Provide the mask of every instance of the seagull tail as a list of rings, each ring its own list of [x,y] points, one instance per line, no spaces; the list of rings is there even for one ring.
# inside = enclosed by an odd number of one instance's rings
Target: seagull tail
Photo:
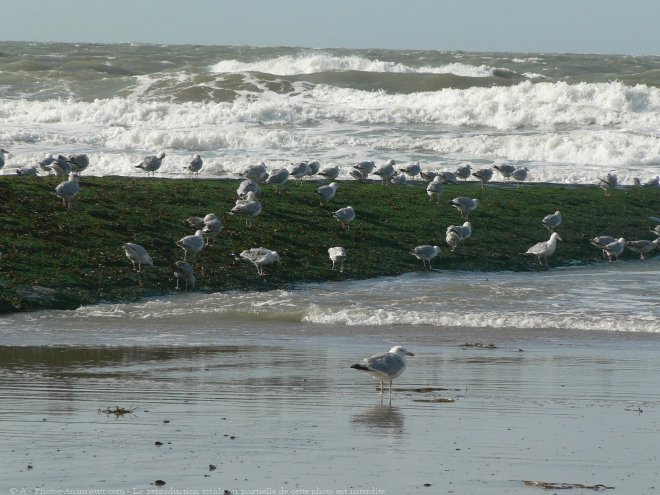
[[[355,364],[350,367],[353,369],[355,369],[365,371],[369,371],[368,367],[365,366],[361,364]]]

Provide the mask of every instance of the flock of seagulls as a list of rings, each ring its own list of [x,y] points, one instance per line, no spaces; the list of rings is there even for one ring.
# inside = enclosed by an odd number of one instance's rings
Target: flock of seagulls
[[[445,184],[458,184],[474,176],[483,189],[497,171],[506,181],[513,179],[520,188],[528,173],[528,167],[519,168],[507,163],[473,170],[470,164],[460,165],[453,171],[440,171],[424,170],[418,161],[399,165],[392,159],[377,167],[375,161],[361,161],[353,166],[351,174],[357,181],[366,182],[372,173],[381,180],[382,185],[403,184],[419,179],[427,183],[426,192],[430,202],[440,203]],[[239,175],[243,178],[236,192],[238,197],[228,214],[244,217],[246,226],[250,228],[263,209],[259,196],[262,186],[273,186],[278,194],[291,177],[302,184],[305,178],[318,175],[332,182],[314,189],[322,207],[335,199],[340,185],[335,181],[341,170],[335,165],[322,168],[318,160],[291,163],[291,167],[269,170],[264,162],[246,167]],[[202,217],[192,217],[186,220],[195,233],[180,238],[175,244],[183,250],[183,259],[176,262],[174,272],[178,289],[181,283],[187,289],[195,286],[194,270],[188,262],[188,256],[194,256],[208,246],[223,229],[223,223],[214,212]],[[78,153],[66,156],[49,154],[34,166],[16,170],[21,175],[37,175],[38,169],[57,176],[67,176],[67,180],[57,185],[53,193],[61,199],[65,208],[71,209],[75,198],[80,191],[80,175],[90,165],[87,154]],[[627,240],[608,236],[600,236],[591,240],[591,244],[602,250],[603,256],[612,261],[616,261],[626,247],[637,254],[643,259],[660,245],[660,218],[648,217],[657,220],[657,226],[651,232],[656,236],[655,240]],[[473,234],[469,216],[481,205],[478,198],[456,197],[447,202],[459,211],[464,224],[447,226],[445,240],[452,253]],[[557,231],[563,221],[560,210],[545,216],[541,222],[550,232],[550,239],[531,246],[524,254],[536,256],[541,266],[548,268],[548,258],[553,255],[561,238]],[[264,266],[279,262],[280,258],[276,251],[261,247],[242,251],[238,257],[254,265],[259,276],[265,276]],[[140,273],[143,266],[153,266],[153,260],[144,247],[134,243],[125,243],[123,247],[135,270]],[[431,261],[441,253],[440,246],[427,244],[413,248],[410,254],[421,260],[425,268],[432,269]],[[159,170],[166,155],[162,152],[157,155],[146,156],[136,166],[152,177]],[[346,206],[331,213],[343,229],[348,230],[357,216],[353,206]],[[342,272],[347,258],[347,250],[339,245],[328,249],[333,271],[337,268]],[[618,177],[611,172],[597,182],[607,196],[618,187]],[[185,168],[192,178],[198,177],[204,162],[199,154],[195,154]],[[660,187],[660,178],[656,177],[642,186]],[[4,167],[7,150],[0,148],[0,168]],[[642,185],[638,179],[636,185]]]

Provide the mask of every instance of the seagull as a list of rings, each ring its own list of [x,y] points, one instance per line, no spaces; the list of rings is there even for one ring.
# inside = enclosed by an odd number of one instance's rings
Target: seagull
[[[610,172],[605,178],[600,178],[598,182],[599,187],[603,190],[606,196],[610,196],[610,190],[616,188],[618,183],[618,178],[615,174]]]
[[[220,219],[213,213],[208,213],[203,219],[203,225],[202,232],[206,240],[206,246],[210,245],[210,239],[217,236],[223,229],[224,227]]]
[[[422,180],[428,183],[432,182],[439,174],[437,172],[429,170],[424,170],[426,171],[420,171],[420,176]]]
[[[199,179],[199,172],[203,165],[203,161],[200,154],[195,154],[191,160],[186,168],[189,171],[191,180],[195,176]]]
[[[336,179],[338,177],[339,173],[339,167],[335,165],[334,166],[326,167],[319,171],[318,174],[327,179],[332,180]]]
[[[0,148],[0,169],[2,169],[4,167],[5,163],[5,154],[9,155],[9,152],[2,148]]]
[[[561,214],[558,209],[554,214],[550,214],[545,216],[542,220],[543,225],[551,232],[554,232],[561,223],[562,219]]]
[[[244,179],[239,185],[236,192],[238,197],[242,199],[246,198],[248,193],[252,191],[256,195],[262,193],[258,183],[253,179]]]
[[[308,175],[314,175],[318,173],[320,168],[320,161],[316,160],[312,160],[307,162],[309,168],[309,172]]]
[[[394,176],[390,179],[391,184],[402,185],[407,185],[407,178],[405,175],[396,173],[398,174]]]
[[[594,246],[602,250],[603,257],[607,257],[607,254],[605,250],[605,246],[617,240],[615,237],[611,236],[603,235],[605,236],[599,236],[594,238],[589,241]]]
[[[614,257],[615,262],[623,252],[624,248],[626,244],[626,240],[624,238],[620,238],[608,244],[604,247],[604,251],[607,256],[611,263]]]
[[[38,172],[36,166],[27,166],[29,167],[24,167],[16,169],[16,174],[22,176],[36,176]]]
[[[369,358],[365,358],[361,363],[353,364],[351,368],[366,372],[373,377],[380,381],[380,393],[383,394],[384,381],[389,381],[389,393],[392,394],[392,381],[401,375],[404,371],[406,367],[406,356],[414,356],[414,353],[410,352],[405,348],[401,346],[394,346],[387,352],[373,355]]]
[[[78,175],[73,172],[69,174],[69,180],[63,182],[56,186],[54,194],[62,198],[64,206],[71,210],[73,200],[79,192],[79,179]]]
[[[179,287],[180,280],[183,280],[185,284],[185,290],[188,290],[189,286],[194,289],[195,283],[195,278],[194,271],[191,265],[184,261],[176,261],[174,265],[174,275],[177,281],[176,288],[178,291]]]
[[[265,162],[261,161],[258,165],[253,165],[249,166],[242,172],[239,175],[247,179],[251,179],[257,182],[267,179],[268,174]]]
[[[553,232],[550,237],[549,241],[540,242],[534,245],[527,250],[524,254],[529,254],[537,256],[539,263],[543,266],[542,258],[544,260],[546,268],[549,268],[547,259],[555,252],[557,240],[561,241],[562,240],[558,233]]]
[[[355,216],[355,212],[352,206],[348,206],[338,210],[333,213],[333,215],[337,220],[341,222],[342,227],[347,230],[349,229],[349,223],[354,220]]]
[[[447,171],[442,171],[437,174],[442,177],[444,183],[458,184],[458,180],[456,176],[453,172]]]
[[[496,170],[508,181],[511,176],[516,169],[516,167],[510,164],[503,164],[501,165],[493,165],[493,168]]]
[[[492,169],[486,168],[475,171],[471,175],[475,177],[481,182],[481,187],[483,188],[485,183],[491,180],[493,173]]]
[[[640,259],[643,260],[645,259],[645,255],[657,248],[660,244],[660,238],[658,238],[653,241],[645,240],[640,240],[626,241],[626,246],[632,251],[640,255]]]
[[[522,184],[524,180],[526,180],[528,173],[529,169],[527,167],[523,167],[521,168],[517,168],[512,172],[511,177],[518,182],[517,187],[522,187]]]
[[[47,172],[51,172],[50,165],[55,159],[54,156],[50,153],[48,153],[42,160],[37,163],[42,170],[42,171]]]
[[[439,246],[421,245],[414,248],[410,253],[410,254],[423,261],[423,264],[426,269],[426,264],[428,261],[428,269],[431,269],[431,260],[441,253],[441,249]]]
[[[204,248],[205,242],[203,235],[203,230],[197,230],[195,234],[191,235],[185,236],[175,243],[184,250],[184,261],[186,260],[187,254],[189,251],[194,253],[199,252]]]
[[[660,188],[660,176],[656,176],[656,177],[649,180],[643,184],[644,187],[659,188]]]
[[[310,170],[309,166],[307,162],[302,161],[292,166],[291,170],[290,170],[289,174],[295,178],[300,180],[300,184],[302,185],[304,177],[310,175]]]
[[[140,164],[136,165],[136,168],[140,168],[147,172],[148,176],[150,172],[155,177],[155,171],[159,169],[162,163],[163,157],[164,159],[166,153],[162,152],[157,156],[148,156],[144,158]]]
[[[343,273],[343,264],[347,257],[347,250],[342,247],[332,247],[327,250],[332,263],[332,270],[335,270],[336,263],[339,263],[339,271]]]
[[[448,202],[449,204],[459,210],[461,214],[462,218],[469,219],[469,213],[478,207],[480,201],[476,198],[472,199],[465,197],[457,197]]]
[[[375,163],[372,161],[361,161],[352,167],[359,172],[361,176],[361,180],[366,180],[369,174],[373,171],[375,167]]]
[[[435,197],[439,205],[440,201],[440,198],[444,189],[442,177],[438,175],[429,183],[426,189],[429,200],[431,203]]]
[[[472,226],[470,222],[466,220],[462,226],[458,226],[454,225],[449,226],[446,231],[446,242],[450,247],[452,252],[454,252],[459,242],[463,241],[467,239],[471,236],[472,230]]]
[[[376,169],[373,173],[381,178],[382,185],[386,186],[390,179],[396,175],[396,172],[394,168],[394,160],[390,159],[383,165]]]
[[[265,184],[270,184],[274,185],[275,189],[278,194],[280,193],[280,187],[284,186],[288,180],[290,174],[288,170],[283,168],[273,171],[265,182]]]
[[[85,154],[80,153],[76,154],[69,155],[67,160],[70,165],[70,170],[74,172],[79,174],[86,169],[89,165],[89,157]]]
[[[58,157],[53,160],[49,165],[48,168],[55,173],[56,176],[68,176],[71,171],[71,165],[66,158],[62,155],[58,155]]]
[[[416,176],[420,174],[421,170],[421,168],[419,162],[412,162],[410,163],[405,165],[401,168],[399,170],[408,176],[409,176],[413,181]]]
[[[279,255],[276,251],[272,251],[266,248],[261,247],[242,251],[240,257],[252,263],[257,269],[258,275],[263,276],[265,275],[263,268],[264,265],[272,264],[280,261]]]
[[[255,193],[251,191],[247,195],[247,200],[238,200],[229,213],[233,215],[238,215],[246,217],[246,226],[249,227],[252,225],[252,219],[259,215],[261,213],[262,209],[261,203],[257,200]]]
[[[470,177],[471,173],[471,166],[468,164],[464,164],[466,165],[460,166],[456,169],[456,173],[455,173],[458,178],[464,181]]]
[[[132,243],[125,243],[123,246],[126,256],[132,261],[134,269],[138,272],[142,271],[141,270],[141,265],[146,265],[153,266],[153,260],[144,247],[138,244]]]
[[[315,193],[319,195],[321,202],[321,207],[325,203],[334,198],[338,187],[338,185],[335,181],[329,184],[330,185],[321,186],[315,190]]]

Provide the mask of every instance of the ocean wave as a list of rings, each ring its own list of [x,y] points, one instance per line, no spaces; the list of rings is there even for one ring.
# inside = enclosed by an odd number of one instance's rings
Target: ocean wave
[[[326,53],[311,52],[305,54],[287,55],[255,61],[225,60],[213,64],[209,69],[212,73],[229,73],[258,72],[283,76],[329,72],[348,71],[356,71],[376,73],[406,73],[451,74],[469,77],[491,77],[497,69],[483,65],[474,65],[455,62],[434,66],[424,66],[414,67],[404,63],[367,58],[357,55],[338,56]]]

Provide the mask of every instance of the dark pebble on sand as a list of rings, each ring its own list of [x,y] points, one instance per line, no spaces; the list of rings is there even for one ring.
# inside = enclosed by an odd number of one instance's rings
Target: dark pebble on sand
[[[158,486],[162,486],[166,484],[166,482],[162,480],[159,479],[154,482],[154,485]]]
[[[217,469],[217,466],[212,464],[210,464],[209,467],[209,471],[213,471]]]
[[[156,441],[155,444],[155,446],[162,446],[163,444],[162,442],[158,441]]]

